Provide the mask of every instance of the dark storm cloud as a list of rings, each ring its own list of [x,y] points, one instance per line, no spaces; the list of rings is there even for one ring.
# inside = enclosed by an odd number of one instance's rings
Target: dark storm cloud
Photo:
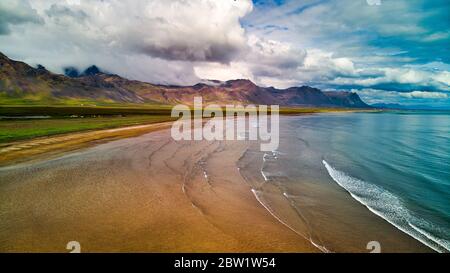
[[[242,47],[238,45],[218,43],[212,43],[198,46],[194,46],[181,42],[178,44],[159,45],[153,44],[143,45],[139,48],[142,52],[151,56],[167,60],[176,60],[198,62],[214,62],[227,63],[234,59],[242,50]]]

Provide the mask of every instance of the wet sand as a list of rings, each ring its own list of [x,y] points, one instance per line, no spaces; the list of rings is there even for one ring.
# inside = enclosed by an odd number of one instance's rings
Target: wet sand
[[[59,157],[0,168],[0,252],[68,252],[65,245],[70,241],[80,241],[82,252],[320,252],[310,242],[275,219],[256,199],[249,184],[240,175],[237,165],[239,159],[250,144],[243,141],[212,142],[204,141],[186,141],[176,142],[171,139],[169,130],[163,130],[136,137],[113,141]]]
[[[144,133],[140,129],[154,131],[144,135],[117,140],[102,144],[74,137],[68,140],[78,141],[86,148],[61,155],[57,148],[57,153],[36,154],[34,161],[0,167],[0,252],[68,252],[66,246],[69,241],[80,241],[82,252],[347,252],[370,252],[365,247],[370,240],[381,241],[383,252],[430,252],[431,250],[372,213],[353,199],[333,182],[322,166],[314,163],[320,161],[320,156],[294,140],[284,139],[280,148],[305,157],[301,160],[264,161],[264,153],[259,152],[259,142],[239,141],[173,141],[167,123],[143,128],[107,130],[120,138],[126,134]],[[315,175],[278,177],[277,171],[287,174],[296,168]],[[262,174],[263,167],[278,178],[267,183]],[[76,147],[62,139],[55,142],[56,147]],[[292,130],[282,125],[282,134]],[[95,140],[104,136],[91,132]],[[50,140],[48,149],[55,148]]]

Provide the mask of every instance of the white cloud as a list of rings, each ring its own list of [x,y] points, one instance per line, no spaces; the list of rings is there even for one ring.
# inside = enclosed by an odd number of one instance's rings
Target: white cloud
[[[374,5],[381,5],[382,1],[381,3],[381,0],[366,0],[368,4],[369,5],[373,6]]]
[[[224,80],[235,78],[247,78],[261,85],[280,87],[288,87],[287,84],[298,83],[298,80],[293,82],[297,75],[299,67],[303,66],[306,55],[306,51],[298,48],[289,43],[284,43],[279,41],[264,39],[250,34],[247,41],[247,50],[241,54],[239,59],[229,64],[207,63],[200,63],[196,64],[194,69],[197,75],[201,78]]]
[[[432,101],[435,104],[439,102],[443,102],[450,97],[447,93],[422,91],[403,92],[389,91],[376,89],[366,88],[367,89],[355,90],[351,90],[357,93],[365,102],[370,104],[381,103],[397,103],[407,105],[415,105]]]
[[[194,66],[195,73],[199,78],[204,79],[216,80],[225,81],[232,79],[247,79],[254,80],[253,74],[250,69],[246,63],[238,62],[232,62],[228,64],[212,63],[200,63]]]
[[[427,42],[432,42],[442,40],[449,38],[450,34],[450,31],[445,31],[447,32],[436,32],[428,35],[424,38],[421,40]]]
[[[306,54],[305,50],[300,49],[295,47],[290,43],[282,42],[275,40],[265,39],[254,35],[250,35],[248,39],[248,44],[251,50],[247,58],[251,62],[260,64],[261,65],[273,66],[283,68],[295,68],[303,64]]]
[[[404,85],[406,89],[409,86],[427,86],[439,90],[450,91],[450,72],[446,71],[434,71],[422,70],[419,68],[376,68],[377,74],[379,75],[364,77],[363,75],[369,72],[365,69],[358,69],[357,72],[358,77],[337,77],[330,81],[329,84],[340,85],[349,85],[367,87],[386,84],[394,84],[400,87]]]
[[[263,86],[273,86],[279,88],[285,88],[298,85],[306,84],[310,82],[325,82],[334,79],[337,75],[348,76],[356,75],[357,71],[354,66],[353,62],[347,58],[335,58],[332,53],[323,51],[316,49],[304,50],[289,43],[260,38],[254,35],[250,35],[248,41],[248,51],[242,56],[240,60],[229,64],[213,64],[203,63],[195,65],[195,72],[201,78],[216,79],[223,80],[227,77],[234,76],[241,78],[248,78]]]
[[[443,71],[438,73],[434,75],[433,74],[433,79],[447,86],[448,88],[450,85],[450,72],[448,71]]]
[[[23,25],[11,25],[17,16],[9,21],[7,26],[13,30],[9,35],[0,35],[0,50],[9,56],[36,64],[41,63],[53,70],[61,71],[61,65],[68,64],[81,67],[91,64],[108,64],[107,70],[142,80],[155,80],[156,64],[160,70],[159,74],[163,77],[156,82],[165,82],[175,79],[171,74],[178,74],[177,67],[188,67],[185,72],[185,78],[180,78],[173,83],[191,83],[196,78],[192,64],[198,62],[230,63],[247,50],[247,38],[239,20],[254,8],[250,0],[229,1],[199,0],[186,1],[182,0],[127,1],[117,0],[81,0],[77,1],[37,0],[11,1],[22,5],[13,9],[17,13],[27,7],[42,19],[43,24]],[[138,61],[136,65],[126,62],[131,60]],[[3,17],[0,21],[0,27],[7,24],[2,22]],[[21,17],[31,18],[28,14]]]
[[[412,98],[429,99],[445,99],[449,97],[446,93],[436,92],[417,91],[413,91],[413,92],[404,93],[400,93],[400,96],[408,98]]]
[[[315,70],[325,72],[323,73],[329,72],[333,72],[333,74],[340,74],[350,76],[355,74],[355,70],[354,63],[348,58],[337,58],[333,57],[333,53],[329,52],[325,52],[317,49],[307,50],[307,55],[305,61],[304,70]]]

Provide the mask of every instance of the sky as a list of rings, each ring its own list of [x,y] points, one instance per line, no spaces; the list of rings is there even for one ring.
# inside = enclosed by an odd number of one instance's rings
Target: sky
[[[81,70],[93,64],[108,72],[143,81],[162,84],[192,85],[206,79],[226,80],[241,78],[249,79],[261,86],[273,86],[279,88],[307,85],[327,90],[343,90],[356,92],[368,103],[399,103],[405,105],[419,105],[450,109],[450,1],[445,0],[253,0],[20,0],[0,0],[0,51],[13,59],[24,61],[32,65],[42,64],[51,71],[61,74],[65,67],[75,67]]]

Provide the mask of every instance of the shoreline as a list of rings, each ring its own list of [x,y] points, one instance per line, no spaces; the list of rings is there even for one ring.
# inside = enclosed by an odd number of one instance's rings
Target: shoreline
[[[0,144],[0,167],[40,159],[57,156],[67,152],[73,151],[119,139],[137,136],[151,132],[167,128],[176,121],[162,121],[146,124],[128,125],[102,129],[84,130],[45,136],[41,136],[28,139],[5,142]],[[280,109],[280,116],[298,116],[329,113],[344,113],[367,112],[379,112],[384,110],[376,109],[317,109],[313,110],[306,108],[304,109],[300,108],[295,111],[287,109]]]

